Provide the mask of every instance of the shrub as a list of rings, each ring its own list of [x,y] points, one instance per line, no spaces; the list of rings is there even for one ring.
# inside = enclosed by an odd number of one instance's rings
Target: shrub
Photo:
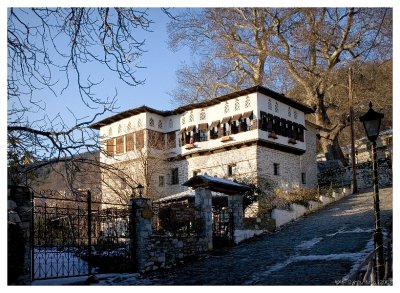
[[[284,190],[277,188],[275,190],[275,195],[272,201],[271,205],[277,208],[288,209],[292,203],[299,204],[308,207],[309,205],[309,201],[319,201],[319,195],[317,190],[315,189],[297,187],[290,190]]]

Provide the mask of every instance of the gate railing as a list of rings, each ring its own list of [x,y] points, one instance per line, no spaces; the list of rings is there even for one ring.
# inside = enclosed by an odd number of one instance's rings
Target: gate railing
[[[86,197],[76,199],[52,197],[41,195],[34,195],[32,235],[32,279],[42,279],[89,275],[95,272],[118,271],[130,271],[132,267],[131,257],[129,248],[130,242],[129,227],[130,223],[129,208],[128,204],[121,204],[92,201],[90,191]]]

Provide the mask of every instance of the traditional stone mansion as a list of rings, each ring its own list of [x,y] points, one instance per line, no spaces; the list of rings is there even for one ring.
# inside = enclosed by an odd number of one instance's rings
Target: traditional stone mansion
[[[171,111],[161,111],[144,106],[122,112],[95,123],[91,127],[100,131],[99,136],[103,151],[100,156],[101,162],[118,166],[136,182],[146,186],[146,197],[159,198],[183,192],[188,189],[181,184],[198,174],[206,174],[223,178],[237,179],[250,178],[255,183],[265,178],[276,185],[287,189],[293,186],[313,187],[317,186],[316,141],[316,130],[313,124],[306,120],[306,115],[314,112],[312,109],[283,95],[261,86],[255,86],[250,88],[232,93],[204,102],[183,106]],[[103,183],[103,194],[110,194],[129,187],[116,177],[113,183],[107,181],[114,176],[109,176]]]

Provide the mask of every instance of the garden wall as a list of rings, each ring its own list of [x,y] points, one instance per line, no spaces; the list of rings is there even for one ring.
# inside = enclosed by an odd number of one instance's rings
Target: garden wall
[[[323,187],[332,185],[333,188],[337,188],[347,186],[351,186],[352,172],[351,166],[340,168],[334,169],[324,172],[318,174],[318,182],[319,186]],[[372,162],[365,162],[357,165],[356,164],[357,184],[358,188],[363,189],[372,187]],[[381,187],[392,186],[392,163],[391,159],[387,158],[383,158],[378,160],[378,176],[379,186]]]

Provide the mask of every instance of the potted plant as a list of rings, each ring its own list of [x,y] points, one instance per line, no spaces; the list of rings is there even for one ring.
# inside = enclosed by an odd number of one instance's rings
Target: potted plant
[[[275,132],[273,131],[271,131],[270,133],[269,131],[268,138],[277,139],[278,138]]]

